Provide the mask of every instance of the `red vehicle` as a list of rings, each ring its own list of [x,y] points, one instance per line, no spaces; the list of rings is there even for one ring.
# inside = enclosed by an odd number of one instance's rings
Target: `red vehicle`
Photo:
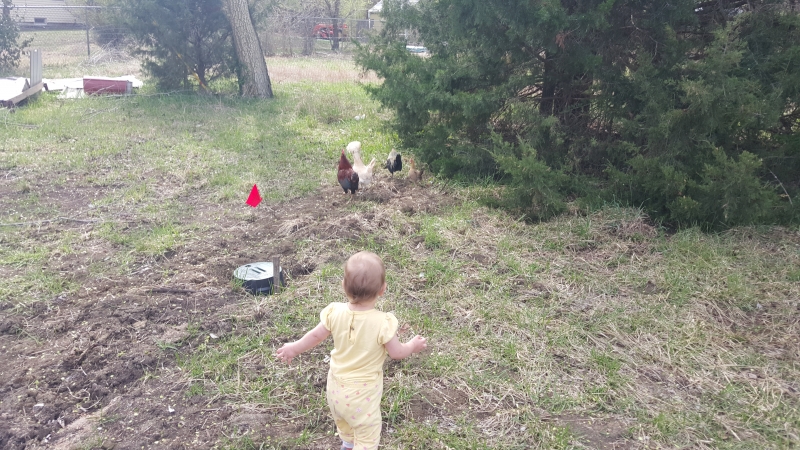
[[[315,25],[311,35],[316,38],[329,40],[334,38],[334,28],[332,24],[325,24],[322,23]],[[337,26],[339,34],[339,39],[347,37],[348,28],[347,24],[342,24]]]

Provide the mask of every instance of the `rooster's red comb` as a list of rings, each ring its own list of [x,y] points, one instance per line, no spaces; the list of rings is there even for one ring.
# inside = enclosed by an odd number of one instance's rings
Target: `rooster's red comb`
[[[341,153],[340,159],[339,162],[339,167],[338,165],[339,170],[343,170],[352,168],[352,167],[349,161],[345,155],[344,148]]]

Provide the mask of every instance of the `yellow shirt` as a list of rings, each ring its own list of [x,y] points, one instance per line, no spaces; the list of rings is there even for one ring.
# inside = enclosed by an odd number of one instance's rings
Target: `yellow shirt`
[[[333,375],[343,380],[350,381],[370,381],[382,379],[383,374],[382,370],[384,361],[387,355],[384,345],[393,338],[398,327],[398,321],[394,315],[373,309],[366,311],[351,311],[346,303],[330,303],[320,314],[320,319],[325,328],[330,331],[333,338],[335,347],[331,354],[331,370]]]

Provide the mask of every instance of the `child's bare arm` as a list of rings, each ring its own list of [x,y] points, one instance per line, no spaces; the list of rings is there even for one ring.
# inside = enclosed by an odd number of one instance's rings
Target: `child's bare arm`
[[[417,335],[409,341],[405,343],[400,342],[396,334],[390,341],[385,344],[385,347],[389,355],[393,359],[403,359],[414,353],[417,353],[423,350],[427,347],[426,339],[424,337]]]
[[[277,358],[289,364],[290,364],[293,358],[306,351],[314,347],[326,339],[331,333],[321,322],[313,329],[308,332],[299,340],[285,344],[276,351]]]

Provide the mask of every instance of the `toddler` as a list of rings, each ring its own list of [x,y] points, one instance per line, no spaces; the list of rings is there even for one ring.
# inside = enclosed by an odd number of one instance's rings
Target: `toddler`
[[[348,299],[348,303],[331,303],[321,311],[319,324],[297,341],[285,344],[277,350],[277,357],[288,364],[296,356],[314,347],[331,335],[334,341],[326,387],[327,401],[342,442],[342,449],[378,449],[381,427],[380,403],[383,390],[383,364],[387,354],[394,359],[402,359],[427,347],[426,339],[418,335],[406,343],[401,343],[396,334],[398,322],[394,315],[374,309],[378,299],[386,291],[385,268],[382,260],[374,253],[362,251],[351,256],[346,263],[344,269],[343,289]]]

